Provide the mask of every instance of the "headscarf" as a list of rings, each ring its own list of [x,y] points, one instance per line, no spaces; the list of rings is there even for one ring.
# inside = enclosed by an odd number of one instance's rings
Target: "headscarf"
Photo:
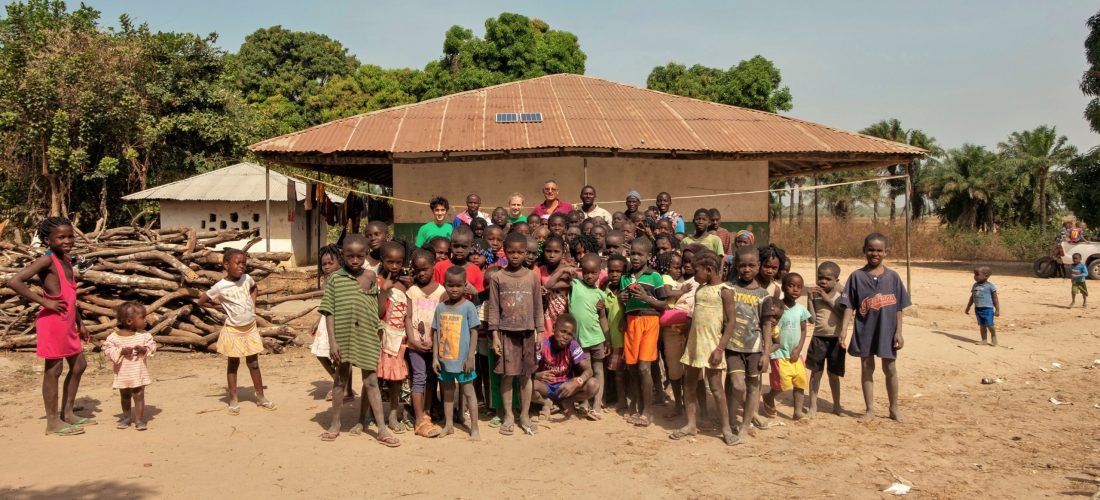
[[[626,198],[635,197],[639,202],[643,199],[642,198],[639,192],[634,190],[631,191],[626,194]]]
[[[754,246],[755,238],[753,233],[746,229],[745,230],[741,230],[736,233],[735,238],[735,242],[737,238],[743,238],[749,241],[750,246]]]

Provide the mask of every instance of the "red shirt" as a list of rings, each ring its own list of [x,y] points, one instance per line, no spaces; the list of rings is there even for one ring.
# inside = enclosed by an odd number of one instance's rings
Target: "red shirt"
[[[478,293],[483,292],[485,288],[483,272],[476,266],[470,264],[465,267],[467,275],[467,282],[473,286]],[[433,274],[433,280],[442,285],[445,284],[445,272],[455,264],[449,259],[435,264]]]

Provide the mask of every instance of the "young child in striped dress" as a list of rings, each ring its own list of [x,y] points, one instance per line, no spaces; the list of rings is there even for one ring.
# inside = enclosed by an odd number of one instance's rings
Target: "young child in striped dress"
[[[152,382],[146,361],[156,350],[156,344],[151,335],[144,331],[146,311],[144,305],[130,300],[117,308],[117,317],[119,330],[109,335],[101,349],[113,364],[114,376],[112,388],[120,390],[123,417],[118,421],[117,429],[127,429],[132,423],[139,432],[147,429],[147,424],[144,418],[145,400],[144,388]],[[131,414],[131,401],[133,405],[133,414]]]

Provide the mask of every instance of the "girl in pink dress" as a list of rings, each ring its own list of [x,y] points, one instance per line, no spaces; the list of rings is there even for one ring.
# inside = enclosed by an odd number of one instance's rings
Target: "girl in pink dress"
[[[118,421],[117,429],[127,429],[132,422],[138,431],[146,431],[147,425],[144,416],[145,403],[144,388],[152,382],[146,361],[156,349],[156,344],[151,334],[144,332],[146,311],[144,305],[130,300],[117,308],[117,318],[119,329],[108,337],[102,346],[102,351],[113,364],[114,376],[112,388],[120,390],[123,417]],[[131,400],[133,404],[133,415],[131,415]]]
[[[400,434],[406,432],[412,425],[410,421],[406,426],[403,406],[400,398],[402,383],[410,374],[405,360],[406,338],[413,333],[412,324],[407,319],[409,311],[409,299],[406,293],[408,286],[412,284],[412,278],[406,258],[406,248],[398,242],[390,241],[382,245],[380,254],[382,267],[380,288],[385,299],[382,322],[382,343],[377,371],[379,378],[386,381],[389,393],[388,426],[393,433]]]
[[[80,338],[88,339],[76,303],[76,282],[75,271],[68,256],[74,245],[74,229],[70,221],[61,217],[48,217],[41,222],[38,229],[38,238],[49,248],[47,252],[18,273],[6,285],[26,299],[41,306],[36,317],[36,355],[46,360],[42,391],[47,420],[46,435],[69,436],[84,433],[83,426],[96,424],[93,418],[75,416],[73,409],[81,378],[87,365]],[[60,411],[58,407],[58,382],[66,361],[70,367],[64,383]],[[26,283],[33,277],[37,277],[41,285],[42,294],[32,291]]]

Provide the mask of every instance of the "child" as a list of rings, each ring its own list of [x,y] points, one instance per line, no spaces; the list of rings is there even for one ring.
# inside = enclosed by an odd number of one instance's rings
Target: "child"
[[[446,271],[453,266],[465,268],[469,283],[474,290],[477,290],[469,296],[476,298],[476,294],[484,290],[484,281],[483,274],[477,266],[471,264],[468,259],[471,246],[474,238],[472,230],[467,226],[461,225],[452,232],[450,247],[450,254],[447,260],[436,262],[433,273],[433,280],[443,284]]]
[[[587,358],[591,359],[591,369],[594,373],[597,390],[591,407],[585,406],[582,411],[589,420],[599,420],[601,417],[604,387],[604,359],[608,356],[609,328],[606,307],[604,302],[605,294],[598,286],[602,261],[596,253],[586,253],[581,259],[579,278],[573,278],[570,290],[569,305],[569,313],[573,319],[577,339]],[[555,336],[558,334],[555,328]]]
[[[751,247],[755,245],[755,239],[754,235],[751,231],[747,230],[740,230],[735,235],[733,244],[735,248],[739,248],[747,246]]]
[[[531,225],[525,222],[518,222],[511,225],[509,232],[515,232],[521,234],[525,236],[531,234],[532,227],[536,228],[542,226],[535,225]]]
[[[737,431],[737,443],[747,437],[760,403],[760,376],[769,364],[763,353],[771,352],[771,335],[766,335],[761,332],[771,332],[776,314],[768,293],[757,281],[759,270],[759,254],[752,246],[736,249],[733,270],[736,277],[732,286],[735,296],[734,328],[731,334],[727,332],[728,339],[724,347],[730,381],[731,393],[727,399],[729,416],[732,422],[738,412],[738,407],[743,408],[742,422]]]
[[[607,260],[607,278],[601,289],[608,327],[608,345],[610,352],[606,366],[607,370],[615,373],[616,403],[617,409],[621,414],[629,411],[626,394],[626,373],[623,361],[623,326],[625,326],[625,317],[618,296],[621,291],[621,279],[630,265],[628,260],[620,254],[611,254]]]
[[[651,425],[654,387],[650,364],[657,360],[657,346],[659,338],[659,315],[668,307],[664,300],[667,296],[667,289],[660,275],[650,269],[648,265],[653,249],[653,242],[646,236],[633,241],[630,248],[631,272],[620,279],[623,291],[620,295],[626,317],[626,328],[624,332],[624,358],[635,384],[633,388],[639,391],[641,406],[640,411],[626,419],[633,425],[643,427]]]
[[[509,224],[514,224],[518,222],[530,221],[528,217],[523,215],[522,211],[524,202],[524,198],[522,194],[515,192],[510,195],[508,202],[507,220]]]
[[[451,253],[450,246],[452,245],[448,239],[441,237],[433,237],[424,248],[430,251],[434,254],[435,263],[444,262],[450,259]]]
[[[520,424],[525,433],[534,436],[535,430],[531,423],[528,412],[530,406],[532,385],[531,378],[537,366],[535,358],[536,338],[544,329],[542,298],[542,288],[537,274],[523,265],[526,253],[530,253],[530,243],[526,237],[518,234],[510,234],[505,241],[505,249],[509,262],[508,267],[493,274],[489,281],[490,294],[486,314],[492,338],[493,351],[499,356],[495,364],[494,371],[502,376],[501,389],[505,417],[498,431],[503,435],[514,434],[515,419],[512,407],[512,382],[515,377],[520,377]]]
[[[693,218],[694,230],[694,234],[690,236],[685,236],[681,242],[681,246],[685,246],[694,243],[699,243],[717,255],[723,255],[724,251],[720,237],[710,233],[711,221],[709,210],[701,208],[696,210]]]
[[[593,368],[586,352],[574,338],[573,334],[577,327],[576,321],[571,314],[567,313],[559,317],[555,324],[553,334],[541,342],[538,354],[538,368],[534,375],[533,394],[538,402],[543,405],[543,414],[546,419],[550,417],[551,402],[557,402],[562,409],[563,416],[571,414],[577,402],[583,403],[596,396],[599,391],[599,382],[593,378]],[[600,419],[590,409],[582,408],[581,415],[594,422]]]
[[[200,308],[212,303],[221,305],[226,315],[225,323],[217,341],[217,351],[228,358],[227,376],[229,401],[228,410],[231,415],[238,415],[240,411],[237,395],[237,373],[241,358],[245,359],[255,390],[257,405],[264,409],[274,410],[276,405],[265,397],[263,384],[257,356],[265,350],[256,324],[255,303],[257,291],[256,283],[245,271],[247,264],[247,254],[240,250],[231,248],[224,251],[222,264],[227,275],[197,300]],[[365,261],[366,249],[365,240],[359,235],[351,235],[363,240],[363,260]],[[340,383],[333,387],[343,387]],[[340,401],[344,398],[333,398]]]
[[[616,211],[612,215],[611,229],[617,230],[621,230],[621,224],[627,220],[625,213],[620,211]]]
[[[376,272],[380,269],[381,263],[381,258],[380,253],[382,244],[389,240],[389,226],[384,222],[375,220],[368,223],[365,228],[365,234],[368,244],[368,254],[366,267],[371,270]],[[338,251],[340,246],[332,245]]]
[[[488,223],[485,219],[477,218],[473,219],[469,225],[474,235],[474,239],[484,239],[484,233],[488,226]]]
[[[392,434],[385,423],[377,372],[381,351],[378,297],[380,292],[378,275],[364,268],[367,244],[362,235],[350,234],[343,242],[344,264],[327,281],[319,309],[320,313],[325,315],[330,338],[330,356],[336,368],[337,387],[351,377],[353,366],[360,369],[363,382],[363,396],[361,400],[358,423],[351,429],[350,434],[357,435],[364,433],[368,425],[367,416],[368,405],[379,425],[376,441],[388,447],[397,447],[401,443]],[[321,435],[322,441],[334,441],[339,435],[341,428],[341,412],[344,398],[334,397],[332,405],[332,419],[328,430]]]
[[[732,250],[732,234],[726,229],[721,226],[721,214],[718,208],[710,208],[708,211],[711,221],[710,231],[717,236],[722,243],[724,254],[729,255]]]
[[[779,275],[784,259],[781,249],[772,244],[759,250],[759,254],[760,270],[757,278],[761,287],[767,290],[770,296],[777,300],[782,299],[782,289],[779,279]]]
[[[330,353],[329,339],[326,318],[322,315],[313,332],[314,338],[310,351],[316,357],[335,383],[335,369],[329,357]],[[334,245],[327,245],[319,250],[319,262],[320,272],[325,281],[334,272],[341,267],[339,246]],[[349,400],[354,399],[355,394],[351,386],[350,380],[345,380],[344,398]],[[325,401],[331,401],[334,395],[335,389],[335,384],[325,396]],[[366,226],[369,233],[373,222]]]
[[[88,333],[82,322],[77,303],[77,287],[75,271],[67,254],[72,251],[75,239],[72,223],[67,219],[60,217],[49,217],[40,222],[37,236],[48,248],[47,252],[17,273],[5,284],[25,299],[42,306],[36,315],[35,326],[37,336],[36,355],[46,361],[43,376],[42,392],[46,414],[46,435],[70,436],[84,433],[83,425],[95,425],[95,419],[76,416],[73,410],[82,375],[87,366],[80,339],[88,339]],[[64,384],[60,412],[58,408],[58,381],[66,361],[70,369]],[[42,291],[41,295],[30,290],[26,283],[33,277],[38,278]]]
[[[568,304],[570,281],[573,277],[575,270],[562,262],[565,251],[565,244],[561,238],[552,235],[544,244],[542,250],[542,265],[539,266],[538,270],[544,291],[545,322],[544,337],[549,336],[557,317],[568,311]]]
[[[417,250],[412,253],[411,263],[413,284],[406,292],[409,302],[409,310],[406,321],[412,323],[406,340],[408,358],[411,374],[410,389],[415,422],[414,428],[415,434],[422,437],[433,438],[439,436],[442,431],[438,426],[432,423],[430,415],[432,398],[425,395],[435,393],[436,374],[430,369],[434,342],[430,334],[430,330],[436,309],[445,292],[442,286],[433,280],[434,257],[429,251]]]
[[[686,345],[689,325],[692,314],[696,284],[695,280],[684,280],[682,272],[682,259],[680,255],[672,251],[658,255],[656,270],[662,274],[662,279],[668,289],[667,308],[660,316],[660,335],[663,356],[674,399],[674,407],[665,417],[672,418],[680,416],[684,408],[682,381],[684,373],[684,366],[680,361]]]
[[[965,311],[968,315],[972,306],[974,308],[980,331],[981,338],[983,344],[988,344],[987,332],[992,341],[992,346],[998,346],[994,321],[994,317],[999,317],[999,302],[996,285],[988,281],[991,275],[991,269],[987,266],[979,266],[974,269],[974,278],[975,282],[972,288],[970,297]]]
[[[426,223],[419,228],[417,234],[415,241],[415,245],[419,247],[437,237],[449,238],[454,227],[444,219],[447,218],[449,210],[449,202],[445,197],[435,196],[428,202],[433,215],[433,220]]]
[[[720,417],[720,426],[724,442],[731,446],[738,443],[739,439],[730,429],[730,415],[724,389],[724,377],[727,367],[723,349],[734,333],[736,304],[734,291],[722,281],[720,273],[721,261],[719,256],[708,251],[701,251],[694,257],[693,268],[700,287],[696,292],[693,316],[685,350],[680,360],[685,367],[684,384],[684,395],[687,424],[669,435],[670,439],[677,440],[697,434],[698,383],[705,374]]]
[[[145,360],[156,351],[156,344],[151,335],[144,331],[146,311],[143,305],[137,302],[132,301],[123,303],[116,309],[119,329],[108,337],[102,346],[102,351],[113,364],[115,374],[112,388],[120,390],[123,417],[117,423],[117,429],[127,429],[133,422],[137,431],[147,430],[147,424],[144,418],[145,401],[144,396],[144,387],[153,383]],[[131,400],[133,404],[133,415],[131,415]]]
[[[622,231],[614,230],[607,233],[605,240],[605,249],[606,255],[619,255],[624,257],[627,255],[629,247],[626,244],[625,235]]]
[[[813,418],[817,411],[817,397],[823,374],[827,369],[833,404],[833,413],[838,416],[842,414],[840,394],[840,378],[844,376],[846,353],[839,343],[842,309],[840,298],[843,292],[837,285],[840,277],[840,268],[835,262],[827,261],[820,264],[817,271],[816,287],[812,288],[809,295],[810,311],[813,317],[814,328],[806,358],[807,369],[811,370],[808,417]]]
[[[464,298],[467,282],[467,270],[459,266],[448,268],[443,279],[447,298],[437,306],[432,324],[433,346],[433,369],[437,374],[442,385],[445,422],[442,436],[453,434],[453,419],[456,382],[460,385],[465,407],[469,414],[467,421],[471,441],[480,441],[478,425],[478,405],[472,382],[478,377],[475,368],[475,348],[470,347],[476,343],[476,330],[479,324],[476,306]]]
[[[492,253],[488,258],[487,265],[491,266],[504,267],[507,265],[507,259],[503,251],[504,230],[499,226],[494,225],[486,228],[485,235],[485,239]]]
[[[549,231],[550,235],[556,236],[560,238],[564,237],[566,229],[568,226],[568,219],[564,214],[554,213],[548,217],[546,226]]]
[[[537,277],[537,272],[536,268],[541,254],[542,243],[530,236],[526,236],[527,245],[527,249],[523,266],[532,270],[536,270],[536,275]]]
[[[850,275],[841,298],[842,305],[846,308],[842,330],[841,346],[848,349],[849,354],[861,357],[861,382],[866,409],[862,421],[868,421],[873,418],[873,377],[875,366],[874,357],[882,358],[882,368],[886,378],[890,418],[899,422],[903,420],[897,405],[898,387],[898,376],[896,366],[897,351],[903,348],[903,310],[911,305],[910,298],[898,274],[885,266],[884,262],[887,252],[887,238],[879,233],[872,233],[865,238],[863,249],[867,264]],[[855,319],[854,334],[847,328]]]
[[[1077,294],[1080,293],[1082,296],[1082,308],[1087,308],[1087,302],[1088,292],[1086,280],[1089,274],[1087,267],[1082,262],[1082,256],[1079,252],[1072,255],[1073,263],[1071,267],[1071,304],[1066,308],[1072,308],[1075,303]]]
[[[548,239],[551,234],[549,229],[545,224],[533,229],[532,234],[540,246]]]
[[[409,301],[406,292],[412,283],[410,273],[407,267],[406,249],[403,244],[391,241],[384,244],[381,251],[382,265],[380,296],[385,298],[380,357],[377,370],[379,378],[387,383],[389,404],[387,426],[396,434],[403,434],[406,430],[403,406],[400,399],[402,382],[408,377],[408,369],[405,359],[408,337],[413,333],[412,324],[408,321]]]
[[[541,217],[535,214],[531,214],[526,217],[526,222],[529,227],[533,229],[539,227],[544,226],[543,221]]]
[[[511,224],[507,215],[507,211],[502,207],[496,207],[491,214],[490,221],[492,225],[496,225],[502,228],[507,229]]]
[[[770,356],[771,370],[771,390],[765,396],[765,405],[775,412],[775,400],[779,393],[793,389],[793,420],[802,420],[804,394],[808,384],[805,368],[801,358],[806,341],[807,322],[812,317],[809,311],[797,300],[801,295],[803,287],[803,280],[800,274],[790,273],[783,278],[782,283],[784,294],[782,305],[783,311],[779,321],[779,341],[773,345]]]
[[[602,254],[605,248],[607,235],[608,235],[608,228],[603,224],[598,223],[591,231],[591,236],[596,240],[596,251]]]

